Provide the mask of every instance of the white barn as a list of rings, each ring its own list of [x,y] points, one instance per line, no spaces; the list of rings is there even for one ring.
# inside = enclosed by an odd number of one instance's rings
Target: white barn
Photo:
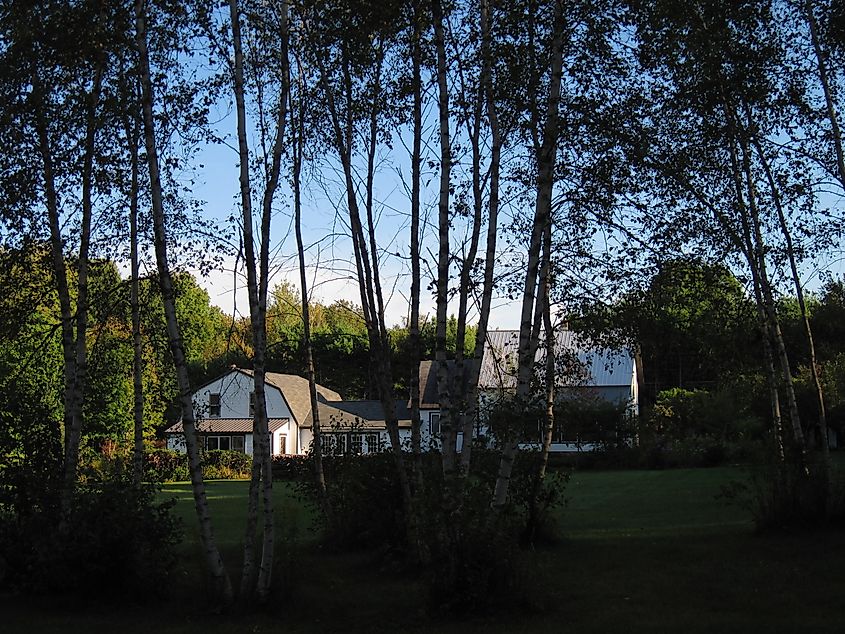
[[[573,331],[561,330],[556,335],[556,389],[559,400],[576,398],[611,403],[624,407],[627,414],[636,416],[639,412],[639,398],[637,365],[634,357],[627,351],[596,347]],[[479,423],[476,428],[477,433],[486,434],[485,413],[498,401],[516,390],[516,370],[518,366],[518,330],[494,330],[488,332],[479,378]],[[437,395],[436,362],[424,361],[420,367],[421,419],[424,437],[435,438],[439,430],[440,410]],[[558,434],[550,449],[554,452],[588,451],[594,448],[594,443],[567,439]],[[545,364],[545,351],[541,346],[535,354],[535,364],[543,369]],[[523,448],[537,447],[539,443],[524,443]],[[459,432],[458,443],[459,450],[463,440]]]

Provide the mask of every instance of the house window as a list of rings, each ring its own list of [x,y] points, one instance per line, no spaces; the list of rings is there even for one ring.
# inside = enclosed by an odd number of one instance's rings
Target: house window
[[[245,451],[244,435],[210,435],[205,437],[204,446],[206,450],[232,450],[241,452]]]
[[[440,425],[440,415],[434,413],[430,415],[429,425],[430,423],[430,433],[432,437],[439,437],[441,432]]]
[[[352,454],[359,454],[363,453],[363,446],[364,436],[361,434],[351,434],[350,441],[351,439],[351,445],[350,449]]]
[[[286,435],[281,435],[277,438],[279,438],[278,445],[278,453],[281,454],[285,454],[287,453],[286,448]]]
[[[255,395],[255,391],[250,392],[249,399],[249,416],[254,418],[255,412],[255,406],[256,402]]]
[[[344,434],[323,434],[321,437],[323,448],[323,453],[326,455],[343,455],[346,451],[346,444],[347,436]]]
[[[380,438],[380,434],[367,434],[366,437],[367,453],[377,453],[381,451]]]
[[[209,417],[215,417],[219,418],[221,415],[221,401],[219,393],[209,393],[208,402],[208,411]]]

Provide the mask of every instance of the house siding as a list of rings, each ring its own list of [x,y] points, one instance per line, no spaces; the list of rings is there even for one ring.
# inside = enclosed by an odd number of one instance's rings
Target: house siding
[[[212,419],[236,419],[251,418],[250,409],[250,395],[254,389],[253,377],[241,371],[234,370],[204,385],[194,394],[193,401],[198,430],[202,431],[204,421]],[[302,445],[299,438],[299,428],[280,390],[274,386],[267,383],[265,390],[268,418],[273,419],[288,419],[283,425],[272,433],[272,447],[274,455],[279,455],[281,447],[281,438],[285,438],[285,453],[300,453]],[[184,435],[171,433],[167,435],[166,445],[168,449],[186,452]],[[211,394],[220,394],[220,415],[211,417],[209,411],[209,398]],[[242,434],[245,440],[244,450],[247,455],[253,455],[255,445],[252,433],[247,432]]]

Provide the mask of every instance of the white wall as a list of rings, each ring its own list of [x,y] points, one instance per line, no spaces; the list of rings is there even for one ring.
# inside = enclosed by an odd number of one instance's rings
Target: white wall
[[[221,405],[220,418],[251,418],[249,409],[250,397],[254,384],[252,376],[233,370],[200,389],[194,396],[194,406],[195,414],[203,419],[208,417],[209,394],[216,393],[220,394]],[[268,418],[292,418],[292,415],[283,398],[280,390],[274,386],[267,384],[265,389]]]
[[[238,371],[232,371],[199,389],[193,398],[195,415],[200,426],[202,420],[210,418],[209,411],[209,394],[220,394],[220,416],[215,418],[252,418],[249,410],[250,398],[254,386],[253,377]],[[303,453],[304,444],[298,440],[298,427],[279,389],[267,384],[265,393],[269,418],[284,418],[288,421],[273,433],[273,453],[279,454],[281,436],[285,437],[285,453],[290,454]],[[183,452],[186,451],[184,436],[179,435],[168,435],[167,448]],[[245,433],[244,449],[246,454],[252,455],[254,445],[252,433]]]

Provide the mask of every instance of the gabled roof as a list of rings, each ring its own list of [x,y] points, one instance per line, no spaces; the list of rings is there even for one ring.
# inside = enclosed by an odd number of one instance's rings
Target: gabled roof
[[[311,411],[310,394],[308,380],[297,375],[266,372],[265,377],[266,384],[279,390],[295,420],[299,424],[310,418]],[[316,387],[318,402],[342,401],[342,395],[317,383]],[[234,372],[238,372],[251,378],[254,376],[252,370],[232,366],[229,371],[202,384],[193,390],[195,394],[216,381]],[[222,426],[224,421],[249,421],[248,429],[233,430],[233,433],[240,431],[252,432],[252,419],[213,419],[209,418],[205,421],[215,421],[216,428]],[[166,430],[166,433],[181,433],[181,420]],[[270,419],[286,421],[288,419]],[[221,431],[219,428],[213,431]]]
[[[206,418],[197,422],[197,431],[203,433],[252,433],[254,420],[251,418]],[[273,418],[268,420],[269,431],[274,432],[279,429],[290,420],[286,418]],[[181,420],[166,429],[165,433],[171,434],[172,433],[179,434],[183,433],[182,422]]]
[[[420,395],[420,409],[439,409],[439,401],[437,385],[437,367],[434,361],[430,360],[420,361],[419,383]],[[454,371],[454,361],[449,361],[450,376]]]
[[[427,360],[420,363],[420,374],[419,378],[420,394],[420,409],[439,409],[439,395],[437,383],[437,361]],[[454,381],[457,370],[457,363],[453,360],[447,360],[448,377],[450,382]],[[464,374],[468,373],[472,366],[477,361],[473,358],[463,360],[464,368]],[[410,409],[410,401],[406,406]]]
[[[587,339],[570,330],[561,330],[556,333],[555,349],[560,370],[559,385],[597,387],[630,386],[634,371],[634,359],[628,351],[603,348],[592,345]],[[495,330],[487,332],[487,341],[479,381],[479,389],[512,388],[516,385],[515,371],[517,366],[519,330]],[[540,346],[535,355],[535,363],[542,363],[545,358],[545,350]]]

